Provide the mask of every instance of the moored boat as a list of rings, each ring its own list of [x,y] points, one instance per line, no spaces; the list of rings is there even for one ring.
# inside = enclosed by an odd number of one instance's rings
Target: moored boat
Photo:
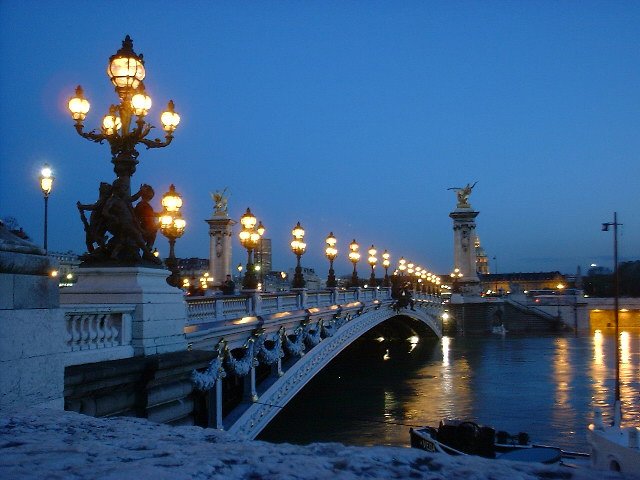
[[[495,459],[552,464],[567,460],[579,461],[589,455],[581,453],[567,452],[555,447],[531,444],[527,433],[521,432],[515,435],[502,431],[495,431],[493,427],[477,425],[475,422],[446,419],[441,421],[438,428],[428,426],[410,429],[411,447],[434,453],[442,453],[452,455],[473,455]]]

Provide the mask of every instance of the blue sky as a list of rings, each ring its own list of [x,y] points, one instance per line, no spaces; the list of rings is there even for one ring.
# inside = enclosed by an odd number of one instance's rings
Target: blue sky
[[[83,233],[75,202],[95,202],[99,182],[114,179],[108,146],[93,144],[76,135],[65,103],[80,83],[92,105],[85,126],[96,128],[116,96],[105,73],[108,57],[115,52],[126,34],[132,35],[135,51],[144,53],[147,70],[145,84],[155,102],[148,119],[158,126],[160,109],[172,98],[182,119],[173,144],[166,149],[140,150],[140,164],[131,184],[149,183],[156,188],[156,206],[171,182],[183,196],[187,231],[176,247],[178,256],[208,256],[207,219],[213,210],[210,192],[230,188],[229,214],[237,219],[248,206],[263,222],[273,243],[275,268],[288,269],[295,261],[288,248],[292,226],[299,220],[306,229],[308,250],[302,262],[325,273],[324,238],[332,230],[338,239],[337,273],[349,273],[345,248],[354,237],[364,247],[372,244],[444,274],[453,268],[451,210],[455,208],[455,194],[446,189],[478,181],[470,200],[479,213],[477,231],[490,258],[497,255],[499,271],[574,271],[593,262],[610,266],[613,238],[599,229],[617,210],[622,224],[619,252],[624,259],[640,259],[640,135],[640,2],[378,2],[374,1],[188,2],[49,2],[0,0],[0,112],[4,121],[0,149],[0,217],[14,216],[39,244],[42,240],[43,202],[36,180],[41,163],[48,162],[55,169],[56,181],[50,201],[49,249],[84,251]],[[234,243],[234,264],[246,258],[237,239]],[[169,248],[161,235],[156,243],[165,256]]]

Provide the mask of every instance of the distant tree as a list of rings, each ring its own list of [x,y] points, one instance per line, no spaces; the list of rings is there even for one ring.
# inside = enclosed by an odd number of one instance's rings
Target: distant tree
[[[634,261],[622,262],[618,264],[619,285],[619,290],[620,296],[640,297],[640,260]],[[615,286],[613,273],[603,273],[600,271],[590,271],[588,275],[583,279],[584,291],[586,295],[597,297],[613,297],[615,294]]]

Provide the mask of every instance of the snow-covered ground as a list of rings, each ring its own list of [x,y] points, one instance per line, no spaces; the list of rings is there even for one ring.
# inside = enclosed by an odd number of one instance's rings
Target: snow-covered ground
[[[363,478],[390,479],[399,478],[491,480],[496,479],[523,480],[528,479],[583,479],[596,480],[626,478],[614,473],[475,458],[454,458],[401,447],[352,447],[334,443],[299,446],[242,440],[225,432],[195,427],[172,427],[132,418],[99,419],[68,412],[33,408],[17,411],[0,413],[0,479],[152,479],[156,480],[203,479],[340,479]]]

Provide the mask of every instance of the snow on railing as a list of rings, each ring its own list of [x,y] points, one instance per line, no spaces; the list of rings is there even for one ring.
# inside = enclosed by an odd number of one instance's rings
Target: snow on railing
[[[131,345],[131,327],[134,310],[131,306],[109,307],[96,305],[77,307],[65,308],[66,339],[65,339],[68,352],[105,349],[115,347]]]

